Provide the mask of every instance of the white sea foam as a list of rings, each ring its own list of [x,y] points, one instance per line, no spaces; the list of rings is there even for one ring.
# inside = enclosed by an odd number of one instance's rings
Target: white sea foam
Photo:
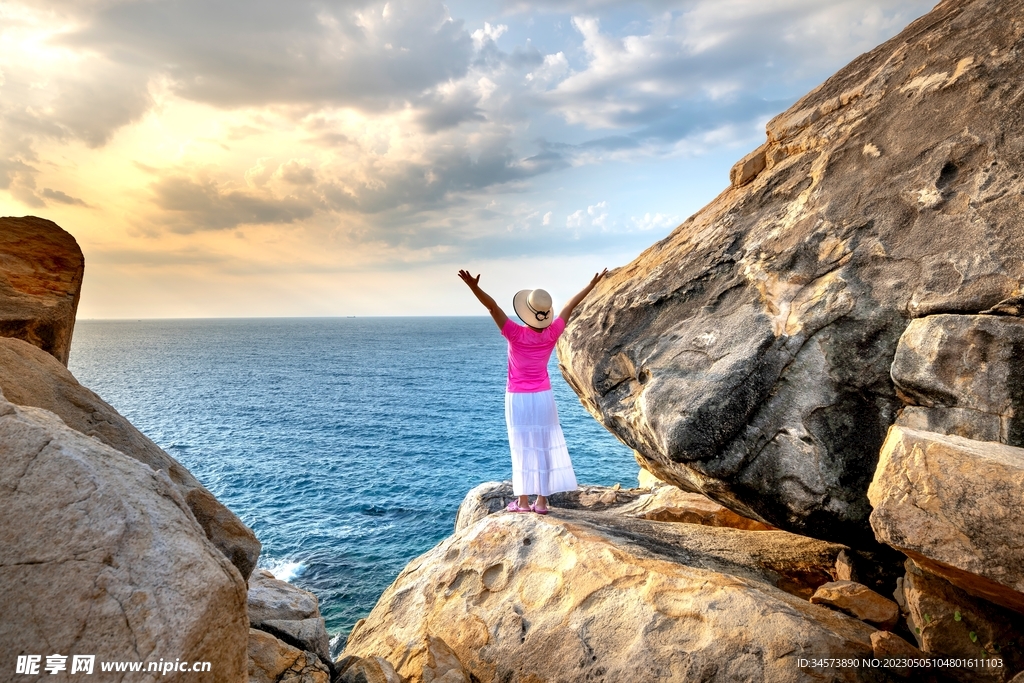
[[[293,561],[285,559],[268,559],[265,561],[261,561],[260,566],[273,574],[275,578],[283,581],[290,582],[301,574],[306,568],[304,564],[298,561]]]

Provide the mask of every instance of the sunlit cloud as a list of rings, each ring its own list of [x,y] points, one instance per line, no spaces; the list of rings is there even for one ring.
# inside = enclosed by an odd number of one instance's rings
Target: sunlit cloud
[[[222,0],[38,0],[0,4],[0,208],[7,214],[35,213],[56,219],[77,235],[91,264],[139,283],[156,269],[181,269],[182,277],[206,278],[222,287],[258,273],[334,273],[518,258],[536,252],[538,241],[553,255],[628,258],[711,197],[727,180],[727,165],[762,140],[764,122],[851,58],[880,42],[931,7],[931,0],[653,0],[637,3],[596,0],[447,4],[433,0],[326,0],[293,2]],[[719,168],[714,179],[697,164]],[[701,180],[680,188],[683,175]]]

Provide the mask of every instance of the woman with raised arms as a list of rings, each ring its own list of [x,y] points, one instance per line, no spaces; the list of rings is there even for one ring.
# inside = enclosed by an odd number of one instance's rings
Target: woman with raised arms
[[[566,304],[557,318],[553,317],[552,297],[543,289],[520,290],[513,299],[513,310],[526,325],[522,326],[513,321],[479,285],[480,275],[474,277],[467,270],[460,270],[458,274],[488,311],[508,342],[508,376],[505,400],[505,412],[512,459],[514,500],[506,508],[513,512],[532,512],[548,514],[547,496],[557,492],[575,490],[577,483],[556,410],[547,367],[552,351],[574,309],[606,274],[607,269],[595,275],[589,284]],[[535,505],[528,504],[530,495],[536,496]]]

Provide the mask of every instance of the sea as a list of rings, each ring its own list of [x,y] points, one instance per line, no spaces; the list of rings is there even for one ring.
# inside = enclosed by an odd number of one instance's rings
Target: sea
[[[408,562],[452,533],[457,509],[468,490],[483,482],[511,479],[511,465],[504,416],[506,344],[490,317],[362,317],[318,318],[77,321],[68,367],[82,384],[92,389],[183,465],[255,531],[263,546],[259,564],[280,578],[317,594],[330,634],[343,641],[357,620],[367,615],[381,594]],[[589,415],[560,375],[554,354],[549,368],[559,415],[579,483],[636,486],[638,467],[630,451]]]

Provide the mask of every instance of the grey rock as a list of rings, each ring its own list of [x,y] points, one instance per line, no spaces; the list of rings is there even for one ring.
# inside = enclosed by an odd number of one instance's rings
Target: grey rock
[[[998,415],[962,408],[928,407],[911,405],[904,408],[899,414],[895,422],[896,425],[910,429],[960,437],[981,441],[1001,442],[1006,434],[1004,420]]]
[[[248,611],[250,623],[256,625],[273,620],[302,620],[320,617],[317,595],[275,578],[268,570],[256,569],[248,579]]]
[[[703,492],[741,515],[791,531],[869,548],[874,545],[866,493],[882,442],[901,405],[889,375],[898,340],[911,319],[944,312],[978,313],[1014,295],[1024,277],[1024,206],[1018,200],[1024,185],[1024,119],[1018,116],[1024,61],[1018,57],[1022,0],[947,0],[888,42],[858,58],[768,124],[767,141],[734,175],[736,184],[631,263],[611,273],[580,305],[557,346],[563,373],[591,414],[646,460],[645,468],[681,488]]]
[[[1019,446],[1024,445],[1024,318],[984,315],[947,315],[929,316],[912,321],[900,339],[891,369],[892,379],[906,401],[921,408],[905,410],[899,423],[914,427],[922,423],[932,431]]]
[[[0,401],[0,573],[0,642],[9,654],[93,654],[105,661],[177,660],[211,661],[212,681],[231,683],[245,679],[247,631],[245,583],[236,568],[212,545],[165,472],[155,470],[71,428],[50,412]],[[159,680],[196,681],[193,672],[170,672]],[[14,664],[2,677],[8,681]]]
[[[209,538],[239,570],[244,578],[249,576],[258,559],[261,545],[253,532],[230,510],[218,501],[189,471],[142,433],[94,392],[82,386],[66,368],[49,354],[19,339],[0,338],[0,389],[8,400],[18,405],[38,407],[55,413],[70,427],[105,444],[157,470],[165,472],[187,502],[190,510]]]
[[[325,662],[330,661],[330,641],[323,618],[314,617],[300,620],[282,620],[274,619],[264,620],[254,627],[267,632],[284,641],[303,650],[312,652]]]

